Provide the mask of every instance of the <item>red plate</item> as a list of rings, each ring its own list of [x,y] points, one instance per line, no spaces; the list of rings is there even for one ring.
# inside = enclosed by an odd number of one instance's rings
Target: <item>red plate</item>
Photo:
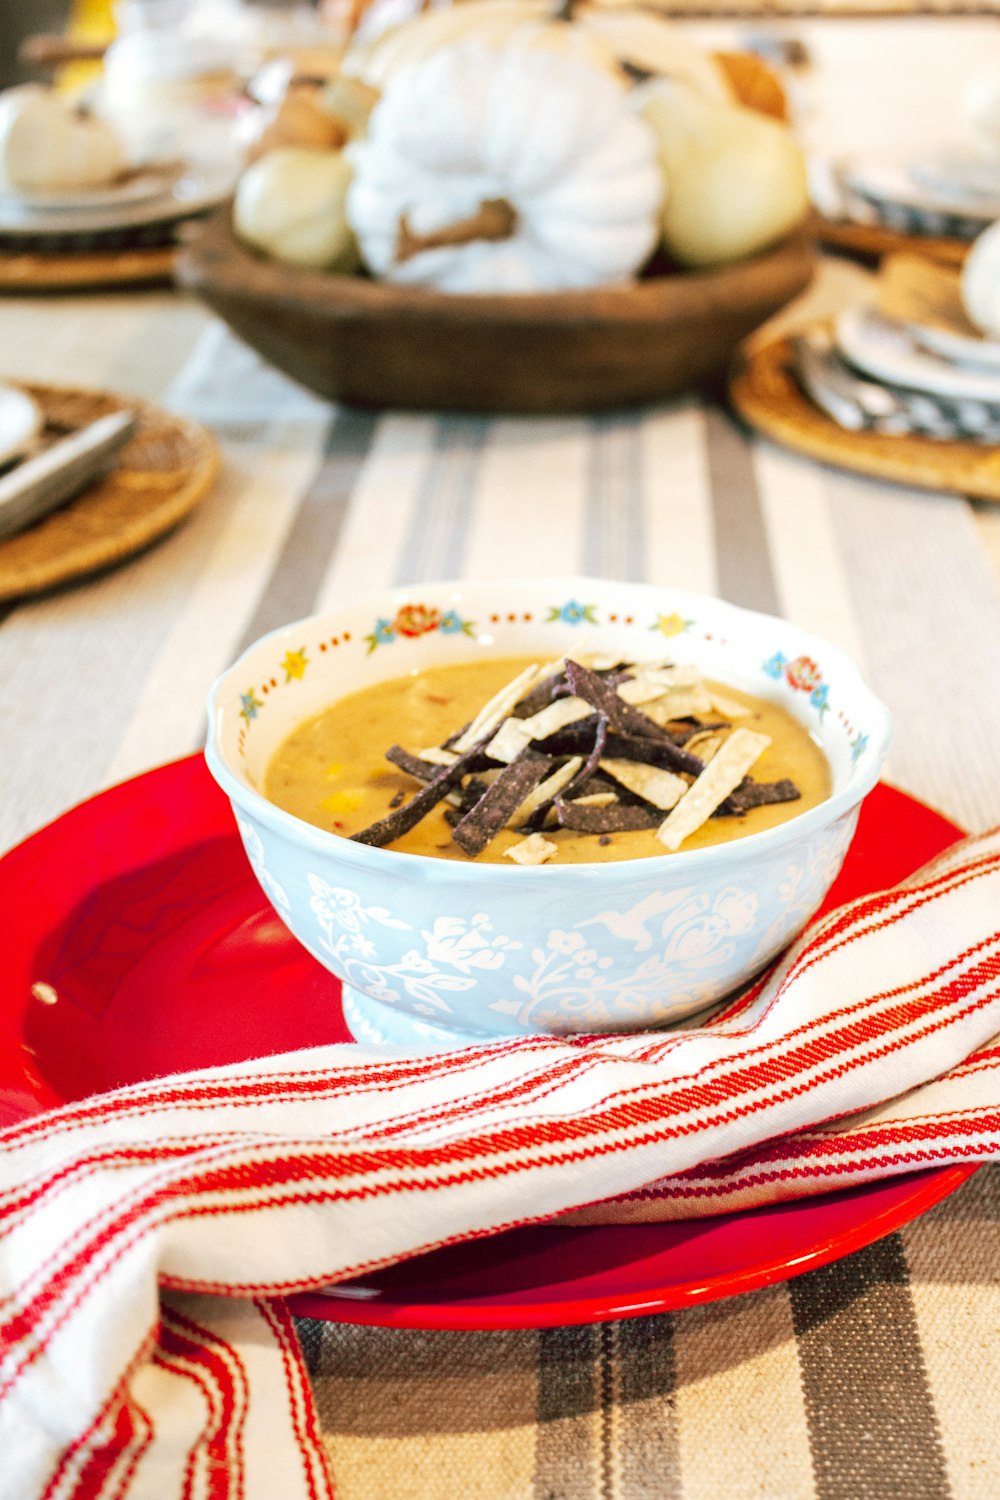
[[[299,946],[272,912],[248,868],[227,804],[197,755],[103,792],[42,830],[0,860],[0,908],[5,914],[5,952],[0,984],[0,1126],[60,1102],[162,1074],[349,1038],[341,1017],[338,984]],[[461,1329],[557,1325],[657,1312],[765,1286],[856,1250],[915,1217],[960,1185],[974,1168],[927,1171],[758,1211],[666,1225],[577,1229],[535,1226],[414,1258],[367,1281],[293,1299],[295,1312],[351,1323]],[[856,840],[830,898],[832,904],[895,882],[954,839],[959,830],[928,808],[882,784],[865,803]]]

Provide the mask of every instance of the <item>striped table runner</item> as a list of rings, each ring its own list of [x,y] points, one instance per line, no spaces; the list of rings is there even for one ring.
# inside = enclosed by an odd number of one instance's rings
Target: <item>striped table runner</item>
[[[332,410],[266,368],[193,305],[165,295],[4,304],[7,367],[25,377],[116,386],[166,401],[210,424],[220,436],[226,471],[215,495],[173,536],[134,562],[84,586],[0,612],[0,848],[98,788],[197,746],[207,684],[245,643],[276,623],[389,583],[576,570],[708,590],[818,630],[854,654],[897,717],[891,778],[973,830],[1000,823],[1000,509],[827,471],[748,437],[719,409],[690,400],[616,417],[521,421]],[[515,1500],[693,1500],[993,1497],[1000,1465],[998,1429],[1000,1177],[989,1167],[925,1218],[846,1261],[735,1301],[603,1327],[473,1335],[300,1325],[342,1500],[397,1496]]]

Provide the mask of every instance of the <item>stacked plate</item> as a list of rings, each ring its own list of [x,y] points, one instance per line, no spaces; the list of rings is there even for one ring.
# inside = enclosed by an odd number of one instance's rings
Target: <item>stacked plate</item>
[[[969,149],[956,145],[906,163],[854,160],[816,166],[814,174],[814,199],[824,217],[861,226],[877,226],[907,235],[971,241],[1000,216],[1000,162],[991,162]]]
[[[831,328],[811,327],[792,341],[796,376],[805,394],[830,417],[846,430],[918,435],[942,441],[1000,445],[1000,343],[982,337],[956,320],[952,327],[942,317],[921,319],[916,304],[917,317],[894,315],[877,306],[851,307],[840,314]]]
[[[174,162],[145,165],[132,171],[113,184],[92,189],[27,194],[0,188],[0,248],[7,250],[60,253],[154,245],[170,243],[178,222],[204,212],[222,200],[231,189],[231,180]]]

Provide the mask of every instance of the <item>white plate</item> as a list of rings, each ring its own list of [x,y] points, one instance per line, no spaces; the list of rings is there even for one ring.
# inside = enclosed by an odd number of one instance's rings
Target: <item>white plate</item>
[[[838,349],[853,366],[888,384],[928,392],[947,398],[975,400],[1000,405],[1000,373],[962,368],[917,345],[905,325],[892,322],[872,308],[852,307],[841,313],[836,320],[835,339]]]
[[[915,344],[947,361],[972,370],[994,372],[1000,375],[1000,342],[953,333],[941,328],[909,323],[907,327]]]
[[[6,465],[24,454],[43,425],[43,414],[35,401],[17,388],[0,384],[0,465]]]
[[[152,196],[142,199],[90,205],[84,208],[40,206],[21,198],[0,197],[0,233],[9,236],[35,237],[46,234],[84,234],[138,227],[180,219],[208,209],[224,199],[232,189],[233,184],[230,176],[213,175],[193,170],[179,176]]]
[[[25,209],[31,212],[55,213],[62,214],[67,211],[115,208],[164,196],[181,177],[184,169],[177,162],[137,170],[123,181],[87,188],[40,191],[21,191],[8,187],[0,188],[0,205]]]
[[[925,190],[942,198],[963,203],[972,208],[1000,204],[1000,161],[991,161],[962,145],[944,148],[933,154],[913,161],[909,168],[913,181]]]
[[[932,187],[917,180],[910,168],[889,163],[867,162],[863,163],[849,162],[840,169],[841,179],[849,190],[880,206],[900,207],[924,214],[947,214],[982,222],[983,227],[1000,217],[1000,191],[988,196],[964,192],[958,187],[946,192],[940,186]]]

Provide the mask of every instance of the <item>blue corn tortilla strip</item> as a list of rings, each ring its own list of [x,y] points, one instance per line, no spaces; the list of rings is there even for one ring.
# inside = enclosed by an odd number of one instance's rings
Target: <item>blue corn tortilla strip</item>
[[[552,759],[528,748],[520,752],[499,774],[471,809],[453,828],[453,837],[463,851],[472,858],[476,857],[505,825],[531,791],[548,775],[554,765]]]
[[[438,768],[430,780],[405,804],[391,811],[383,818],[350,836],[352,841],[378,847],[389,844],[410,830],[468,774],[479,767],[482,757],[483,744],[479,743],[450,765]]]
[[[619,733],[608,729],[602,754],[613,758],[630,759],[663,769],[698,776],[706,764],[700,757],[676,744],[672,738],[655,739]],[[598,721],[602,716],[596,714],[571,724],[540,740],[532,741],[532,747],[540,752],[554,756],[579,755],[586,757],[591,753]]]
[[[598,762],[604,753],[607,734],[607,720],[602,716],[598,716],[592,735],[593,742],[586,759],[569,782],[563,788],[559,795],[563,797],[571,797],[578,794],[589,785],[597,770]],[[541,804],[525,822],[523,826],[525,832],[539,831],[543,828],[549,813],[555,805],[554,797]]]
[[[390,747],[385,758],[416,780],[426,783],[433,779],[443,768],[439,764],[425,760],[397,744]],[[469,758],[462,775],[481,771],[498,763],[478,747],[466,753]]]
[[[555,798],[555,808],[561,826],[574,831],[589,834],[606,834],[655,828],[663,821],[664,813],[641,802],[627,803],[620,801],[603,805],[581,804],[560,795]]]
[[[787,778],[772,782],[755,782],[751,777],[746,777],[713,812],[712,817],[733,816],[744,816],[747,811],[759,806],[797,800],[801,797],[801,791],[793,781]]]
[[[660,740],[669,738],[667,731],[634,706],[628,704],[618,695],[616,683],[591,671],[571,659],[566,660],[567,679],[574,694],[593,706],[597,711],[605,716],[613,729],[624,734]]]

